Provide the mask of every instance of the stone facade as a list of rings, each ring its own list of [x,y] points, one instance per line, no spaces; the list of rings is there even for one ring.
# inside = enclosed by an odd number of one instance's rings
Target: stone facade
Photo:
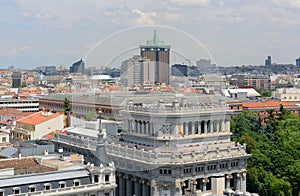
[[[188,103],[180,102],[176,101],[166,104],[162,102],[155,104],[139,105],[129,102],[128,107],[122,110],[123,126],[123,130],[120,138],[107,136],[104,142],[107,155],[111,161],[113,161],[117,169],[116,180],[118,186],[116,190],[116,195],[124,196],[126,195],[157,196],[161,195],[166,196],[196,195],[203,196],[211,194],[222,194],[228,191],[239,191],[246,195],[246,175],[247,159],[251,156],[246,153],[246,145],[236,144],[230,140],[230,125],[229,114],[225,105],[218,103]],[[96,149],[99,145],[96,138],[85,136],[83,132],[82,136],[73,136],[72,134],[62,135],[56,135],[55,141],[60,148],[67,148],[68,150],[86,153],[97,154]]]

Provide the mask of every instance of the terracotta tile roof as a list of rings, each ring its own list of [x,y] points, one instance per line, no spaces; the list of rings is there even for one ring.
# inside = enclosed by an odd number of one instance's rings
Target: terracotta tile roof
[[[41,111],[32,114],[28,116],[18,120],[15,122],[18,122],[31,125],[37,125],[45,121],[47,121],[54,118],[59,116],[63,114],[59,113],[57,113],[45,112]]]
[[[65,130],[56,130],[54,131],[49,133],[44,136],[44,137],[52,139],[54,139],[54,133],[60,133],[66,135],[67,131]]]
[[[6,159],[0,160],[0,169],[10,168],[14,168],[14,169],[19,171],[23,170],[26,171],[30,170],[31,171],[42,172],[53,171],[54,169],[43,166],[37,163],[37,161],[32,157],[26,157],[28,158],[14,159]]]
[[[1,108],[0,111],[0,115],[9,115],[7,114],[11,115],[22,114],[23,112],[14,108]]]
[[[243,108],[277,108],[281,106],[279,105],[283,105],[285,107],[292,107],[297,105],[290,103],[278,100],[263,100],[265,101],[257,102],[242,102]]]

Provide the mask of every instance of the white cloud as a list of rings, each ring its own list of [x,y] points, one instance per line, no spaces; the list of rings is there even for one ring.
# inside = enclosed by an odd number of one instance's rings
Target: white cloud
[[[32,15],[32,13],[28,11],[24,11],[20,13],[22,14],[21,15],[24,17],[31,17]]]
[[[183,6],[205,6],[209,4],[210,2],[210,0],[170,0],[168,1],[172,4],[175,4]]]
[[[11,48],[10,50],[6,51],[4,51],[0,52],[1,56],[15,56],[21,52],[24,52],[29,50],[29,47],[27,46],[19,46],[17,47]]]
[[[265,42],[275,44],[279,44],[281,42],[281,38],[283,37],[282,33],[273,31],[271,32],[263,32],[260,37],[261,37],[261,40]]]
[[[49,13],[45,13],[37,12],[35,13],[31,11],[22,11],[21,13],[21,17],[22,16],[25,18],[35,18],[40,20],[45,19],[49,19],[54,17],[53,15]]]
[[[300,0],[283,0],[285,1],[279,0],[272,0],[276,5],[284,8],[295,9],[300,9]]]
[[[289,18],[277,17],[270,17],[269,20],[272,24],[276,24],[289,25],[296,25],[300,24],[300,20],[288,19]]]
[[[248,20],[247,18],[242,16],[238,14],[234,14],[230,15],[222,15],[220,16],[222,20],[228,23],[242,23]]]
[[[156,15],[156,13],[154,12],[144,12],[140,10],[136,9],[135,9],[131,11],[133,12],[131,13],[133,13],[137,16],[134,19],[136,25],[152,25],[156,22],[154,22],[154,18]]]

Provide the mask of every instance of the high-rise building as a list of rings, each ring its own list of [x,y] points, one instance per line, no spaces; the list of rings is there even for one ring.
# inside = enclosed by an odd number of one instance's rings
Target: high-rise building
[[[57,75],[57,73],[56,66],[47,66],[46,65],[44,74],[47,75]]]
[[[13,72],[12,77],[12,87],[15,88],[20,86],[22,82],[22,73],[20,72]]]
[[[187,65],[181,64],[175,64],[171,66],[171,74],[172,76],[176,76],[183,77],[183,76],[187,77],[188,72],[188,68]]]
[[[70,73],[80,73],[84,74],[85,70],[85,64],[83,60],[82,59],[77,62],[73,63],[71,67],[70,68]]]
[[[300,56],[297,60],[296,58],[296,67],[299,68],[300,68]]]
[[[123,86],[132,87],[134,87],[140,84],[147,82],[153,83],[154,81],[154,62],[149,59],[143,57],[139,55],[134,55],[133,57],[123,62],[122,61],[121,70],[121,77],[120,75],[121,81]]]
[[[157,36],[156,29],[154,32],[153,39],[146,42],[146,45],[140,45],[140,53],[142,57],[147,58],[154,62],[155,72],[155,83],[164,83],[168,85],[170,81],[170,45],[166,45],[163,41],[159,40]]]
[[[265,66],[271,66],[272,62],[271,60],[271,56],[268,56],[266,60],[265,61]]]
[[[211,68],[211,60],[207,59],[198,59],[200,60],[196,62],[197,67],[201,70],[203,70]]]

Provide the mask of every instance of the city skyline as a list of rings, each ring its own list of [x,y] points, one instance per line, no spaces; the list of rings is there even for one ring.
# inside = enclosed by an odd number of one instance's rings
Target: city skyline
[[[17,0],[13,1],[2,1],[0,5],[1,15],[0,54],[1,60],[0,65],[2,69],[12,65],[19,68],[31,68],[46,65],[63,65],[68,66],[85,56],[94,45],[106,37],[119,31],[137,26],[149,25],[156,26],[168,26],[185,32],[201,42],[209,51],[218,65],[262,65],[266,56],[272,56],[273,62],[278,63],[295,63],[295,59],[299,57],[299,45],[298,31],[300,2],[291,0],[282,2],[277,0],[259,1],[227,1],[197,0],[187,1],[183,0],[153,1],[142,2],[138,1],[120,1],[108,2],[89,0],[84,4],[79,1],[62,1],[58,4],[51,1],[40,2],[35,0],[24,1]],[[143,37],[133,37],[127,41],[136,46],[143,43],[153,33],[153,28]],[[187,58],[207,58],[201,54],[192,54]],[[172,42],[162,35],[161,38],[173,46]],[[108,47],[108,52],[113,52],[117,49]],[[189,50],[185,48],[184,53],[190,54]]]

